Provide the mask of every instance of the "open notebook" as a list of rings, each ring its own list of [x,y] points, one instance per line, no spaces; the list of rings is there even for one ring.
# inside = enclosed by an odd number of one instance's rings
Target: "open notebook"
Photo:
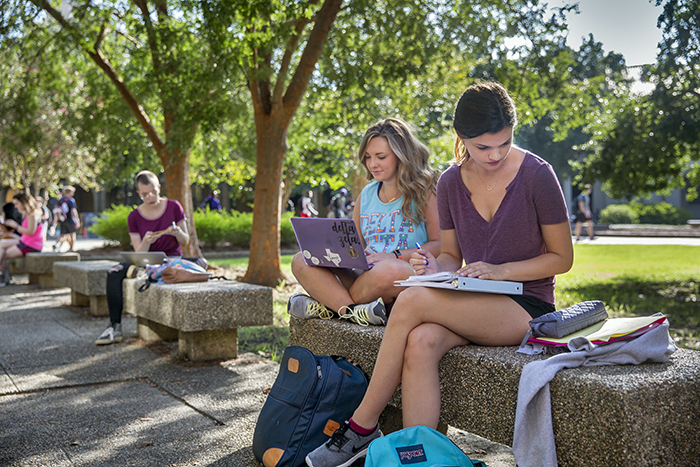
[[[407,287],[414,286],[420,286],[465,291],[503,294],[522,295],[523,287],[521,282],[486,280],[459,276],[456,272],[440,272],[435,274],[411,276],[406,280],[400,281],[395,281],[395,286]]]

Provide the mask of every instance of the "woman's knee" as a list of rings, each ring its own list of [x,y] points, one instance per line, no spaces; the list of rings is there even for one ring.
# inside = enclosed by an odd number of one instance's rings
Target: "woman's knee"
[[[291,268],[292,272],[296,277],[299,272],[305,268],[308,267],[305,262],[302,253],[298,251],[294,256],[291,263]]]
[[[404,364],[414,368],[423,364],[432,364],[439,361],[446,351],[443,347],[446,329],[441,326],[429,323],[415,327],[409,334],[406,343],[406,347],[404,353]]]

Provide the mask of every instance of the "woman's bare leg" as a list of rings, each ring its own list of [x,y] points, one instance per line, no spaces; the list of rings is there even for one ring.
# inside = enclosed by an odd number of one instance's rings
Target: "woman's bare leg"
[[[398,297],[387,325],[367,393],[360,405],[353,415],[353,420],[362,427],[370,428],[376,425],[382,411],[393,395],[401,379],[404,368],[404,360],[409,334],[418,326],[425,323],[439,324],[471,342],[483,345],[517,345],[528,330],[530,317],[526,311],[510,298],[500,295],[463,292],[417,287],[405,289]]]
[[[452,348],[470,343],[466,339],[438,324],[427,323],[414,328],[409,335],[405,352],[402,379],[402,390],[403,424],[404,428],[419,425],[424,425],[436,429],[439,421],[441,406],[441,396],[438,367],[441,358]]]
[[[400,280],[405,280],[410,276],[415,274],[410,264],[404,261],[396,259],[384,260],[375,264],[373,268],[360,275],[350,288],[349,291],[354,303],[359,304],[369,303],[382,296],[384,303],[392,303],[398,295],[404,288],[395,286],[393,281]]]
[[[319,267],[306,265],[301,253],[297,253],[292,260],[291,268],[294,275],[300,284],[311,297],[320,302],[330,309],[337,313],[342,307],[353,304],[353,300],[347,288],[355,281],[350,271],[331,268]]]

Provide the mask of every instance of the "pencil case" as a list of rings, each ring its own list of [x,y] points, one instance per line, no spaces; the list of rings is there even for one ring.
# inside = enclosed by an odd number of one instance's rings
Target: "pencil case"
[[[570,307],[543,315],[532,320],[529,323],[531,327],[533,336],[540,337],[560,338],[568,335],[595,324],[609,318],[604,303],[597,300],[578,303]]]

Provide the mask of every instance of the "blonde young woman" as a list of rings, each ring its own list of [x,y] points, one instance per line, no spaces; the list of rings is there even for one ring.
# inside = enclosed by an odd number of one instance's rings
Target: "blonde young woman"
[[[42,252],[45,231],[44,230],[41,222],[42,210],[35,200],[30,194],[22,193],[14,194],[13,201],[14,205],[22,215],[23,219],[21,225],[11,219],[5,220],[5,225],[17,231],[21,236],[17,239],[2,240],[0,243],[0,274],[2,274],[2,280],[0,280],[0,288],[9,284],[10,276],[7,266],[8,259],[21,257],[31,252]]]
[[[430,167],[428,149],[415,138],[406,122],[392,117],[377,123],[368,129],[361,143],[358,158],[371,182],[363,189],[356,202],[353,218],[360,232],[368,263],[373,267],[367,271],[309,266],[305,263],[301,253],[296,254],[292,263],[293,274],[309,295],[298,294],[290,298],[287,309],[290,314],[304,319],[313,317],[330,318],[336,313],[341,317],[362,325],[385,325],[388,313],[385,304],[391,304],[402,289],[394,286],[394,280],[402,280],[415,273],[408,261],[416,249],[416,243],[436,255],[440,253],[440,237],[437,213],[436,186],[439,173]]]

